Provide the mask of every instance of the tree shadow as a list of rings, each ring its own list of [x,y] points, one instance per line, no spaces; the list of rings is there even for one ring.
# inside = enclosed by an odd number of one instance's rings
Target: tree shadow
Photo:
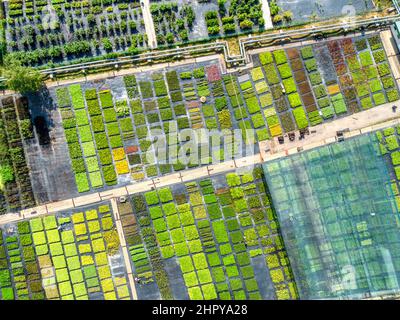
[[[38,136],[39,144],[43,146],[51,144],[50,131],[56,127],[57,123],[54,118],[57,108],[49,91],[47,87],[43,87],[40,91],[33,93],[27,94],[26,96],[29,102],[29,111],[31,115],[32,122],[36,130],[35,130]]]

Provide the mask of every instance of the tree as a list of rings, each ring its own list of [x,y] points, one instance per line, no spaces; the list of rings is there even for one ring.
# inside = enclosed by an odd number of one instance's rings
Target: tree
[[[182,30],[179,34],[182,40],[183,41],[187,41],[188,39],[188,31],[186,30]]]
[[[94,14],[91,14],[87,15],[87,21],[90,26],[92,26],[96,24],[96,18]]]
[[[224,15],[226,10],[225,7],[226,0],[218,0],[219,12],[222,17]]]
[[[281,10],[281,8],[277,5],[276,0],[272,0],[270,3],[270,6],[271,16],[274,16],[278,14]]]
[[[104,38],[103,40],[102,38],[102,43],[105,50],[108,52],[112,51],[113,47],[112,43],[108,38]]]
[[[167,33],[165,38],[168,43],[171,44],[174,42],[174,34],[170,32]]]
[[[182,18],[176,20],[176,24],[179,30],[181,30],[185,28],[185,23],[184,19],[180,19]]]
[[[279,14],[276,14],[273,18],[273,22],[275,23],[279,23],[282,22],[283,17]]]
[[[136,47],[132,45],[132,46],[129,47],[128,50],[127,50],[130,55],[137,55],[139,53],[139,49]]]
[[[243,29],[249,29],[253,27],[253,22],[250,20],[246,19],[241,22],[240,23],[240,28]]]
[[[219,26],[210,26],[206,29],[208,29],[208,34],[213,35],[217,34],[221,31],[220,30]]]
[[[12,168],[10,165],[6,164],[7,165],[0,165],[0,190],[4,190],[5,185],[9,182],[15,181],[14,180],[14,173]]]
[[[22,94],[39,91],[43,85],[43,79],[41,73],[33,68],[29,67],[23,66],[19,60],[6,58],[4,64],[3,75],[6,79],[6,83],[8,88],[14,91],[18,92]]]
[[[291,21],[293,17],[293,13],[290,11],[284,11],[283,14],[283,18],[287,21]]]

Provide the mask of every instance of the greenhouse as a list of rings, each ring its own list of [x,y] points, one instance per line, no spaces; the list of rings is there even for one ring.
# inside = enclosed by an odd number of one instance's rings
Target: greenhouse
[[[378,149],[379,144],[374,134],[361,136],[294,155],[281,160],[275,160],[264,164],[265,177],[269,186],[273,186],[271,194],[281,226],[282,233],[301,299],[324,299],[328,298],[353,299],[399,292],[400,260],[400,239],[397,208],[394,195],[390,186],[390,176],[384,157],[380,156]]]

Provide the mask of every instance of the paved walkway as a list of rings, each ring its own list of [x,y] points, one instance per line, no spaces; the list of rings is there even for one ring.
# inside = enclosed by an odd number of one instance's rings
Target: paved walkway
[[[192,58],[173,62],[165,63],[159,63],[155,65],[152,65],[122,69],[100,73],[92,74],[87,76],[77,77],[72,79],[56,80],[47,80],[45,83],[47,88],[49,88],[77,83],[89,82],[90,81],[102,80],[115,77],[122,76],[134,73],[146,72],[160,70],[166,68],[170,68],[177,67],[183,65],[200,63],[206,61],[215,60],[219,60],[220,65],[223,73],[228,73],[226,65],[225,60],[222,54],[215,54],[213,55],[203,56],[196,58]],[[0,93],[2,95],[11,95],[16,93],[10,90],[5,90]]]
[[[387,56],[390,57],[395,56],[399,54],[398,47],[397,49],[396,43],[392,36],[391,30],[385,30],[380,33],[381,37]]]
[[[345,136],[349,137],[376,130],[382,127],[398,124],[400,123],[400,111],[393,113],[392,108],[393,104],[399,105],[400,101],[390,103],[338,119],[331,122],[321,124],[310,128],[310,135],[306,135],[306,139],[298,140],[298,134],[292,143],[286,136],[284,144],[279,144],[278,138],[260,143],[260,150],[262,159],[266,161],[298,152],[302,150],[306,150],[336,141],[336,135],[337,131],[350,130]]]
[[[155,32],[154,24],[150,9],[150,1],[148,0],[141,0],[141,5],[146,33],[148,38],[148,44],[150,48],[156,48],[157,46],[157,40]]]
[[[68,210],[83,206],[91,205],[103,201],[143,192],[149,191],[153,189],[179,183],[182,183],[196,179],[230,171],[239,168],[263,162],[260,155],[256,155],[243,158],[206,166],[177,173],[141,182],[133,182],[129,185],[102,192],[96,192],[81,196],[65,200],[54,202],[23,210],[18,213],[11,213],[0,216],[0,224],[21,220],[47,214]]]
[[[48,88],[71,84],[105,79],[134,73],[145,72],[180,66],[188,64],[192,64],[218,59],[222,69],[222,73],[229,73],[247,69],[253,66],[251,62],[245,66],[238,68],[227,69],[226,63],[223,54],[215,54],[194,58],[186,59],[178,61],[166,63],[161,63],[154,65],[135,67],[93,74],[77,78],[56,81],[50,80],[46,81],[46,85]],[[248,51],[249,56],[268,50],[273,50],[308,45],[316,43],[321,41],[315,40],[308,40],[294,43],[285,44],[284,46],[273,46],[266,48],[261,48]],[[335,37],[331,37],[330,40],[339,39],[343,39],[343,36],[339,36]],[[361,35],[361,32],[353,35],[349,35],[348,37],[352,37]],[[5,94],[12,94],[15,92],[9,91],[5,91]],[[371,34],[375,31],[370,31],[365,34]]]
[[[102,192],[97,192],[66,200],[51,203],[24,210],[18,213],[11,213],[0,216],[0,224],[18,221],[38,216],[76,208],[82,206],[91,205],[102,201],[152,190],[158,188],[227,172],[240,168],[260,163],[319,146],[336,141],[336,132],[339,130],[349,129],[350,131],[344,135],[349,137],[373,131],[385,127],[400,124],[400,113],[393,114],[391,109],[392,103],[342,118],[332,122],[314,127],[310,130],[316,132],[307,136],[304,140],[292,142],[287,141],[282,146],[276,140],[260,143],[260,154],[226,162],[185,171],[137,183],[132,183],[126,186]]]
[[[349,137],[373,131],[383,127],[400,124],[400,113],[393,114],[391,107],[393,103],[388,104],[338,119],[334,121],[310,128],[310,135],[306,136],[306,139],[290,142],[286,137],[284,145],[279,144],[277,139],[260,143],[260,154],[230,161],[175,173],[161,177],[141,182],[134,182],[129,185],[102,192],[96,192],[78,197],[61,201],[51,203],[24,210],[18,213],[12,213],[0,216],[0,224],[16,221],[66,210],[70,210],[79,207],[98,203],[102,201],[143,192],[162,187],[228,172],[240,168],[260,163],[319,146],[336,141],[336,131],[349,129],[345,136]]]
[[[194,64],[206,61],[215,60],[219,60],[222,70],[226,72],[226,66],[225,61],[222,54],[216,54],[203,57],[194,58],[173,62],[165,63],[161,63],[154,65],[135,67],[100,73],[89,75],[85,77],[55,81],[50,80],[46,81],[46,86],[49,88],[76,83],[79,83],[91,81],[101,80],[114,77],[122,76],[134,73],[146,72],[160,70],[166,68],[170,68],[190,64]],[[12,94],[13,92],[8,91],[8,94]]]
[[[50,80],[46,81],[46,86],[49,88],[58,86],[104,79],[114,77],[135,73],[151,71],[157,70],[169,67],[174,67],[187,64],[191,64],[214,59],[219,59],[223,73],[230,72],[234,72],[240,70],[244,70],[252,66],[251,62],[245,66],[238,68],[227,69],[223,54],[217,54],[213,55],[209,55],[196,58],[191,58],[169,63],[161,63],[154,65],[135,67],[125,69],[121,69],[88,75],[71,79],[59,80]],[[249,56],[260,53],[260,52],[271,51],[278,49],[294,47],[308,45],[323,41],[325,40],[308,40],[282,45],[284,46],[279,45],[255,49],[247,51]],[[382,38],[385,48],[388,52],[389,62],[393,62],[393,44],[390,40],[390,30],[387,30],[380,33],[385,35]],[[1,93],[4,95],[10,95],[16,93],[10,90],[6,90]],[[329,40],[341,39],[345,38],[342,36],[335,37],[330,37]],[[357,33],[353,34],[347,36],[352,37],[361,35],[361,33]],[[363,34],[372,34],[376,31],[368,31]]]
[[[325,39],[317,40],[300,40],[295,42],[287,43],[282,44],[284,45],[279,45],[279,44],[271,46],[254,49],[248,50],[248,56],[250,56],[261,53],[261,52],[278,50],[283,49],[291,48],[294,47],[298,47],[315,44],[330,41],[336,40],[340,40],[346,38],[352,38],[363,35],[371,35],[376,33],[376,31],[367,31],[363,33],[359,32],[355,33],[349,33],[349,34],[345,36],[342,35],[338,36],[333,36]]]
[[[261,0],[263,14],[264,22],[264,27],[266,30],[271,29],[273,29],[273,24],[271,15],[270,10],[269,1],[267,0]]]

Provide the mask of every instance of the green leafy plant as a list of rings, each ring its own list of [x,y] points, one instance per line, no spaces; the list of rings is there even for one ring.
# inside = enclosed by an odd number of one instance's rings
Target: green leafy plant
[[[312,47],[311,46],[308,46],[301,48],[301,54],[302,58],[306,60],[307,59],[312,58],[314,56]]]
[[[289,64],[286,63],[279,66],[278,65],[278,69],[282,79],[284,79],[288,78],[292,76],[292,72],[290,67]]]
[[[10,165],[6,164],[2,165],[0,165],[0,190],[4,190],[4,189],[7,184],[8,183],[14,181],[15,177],[14,178],[14,173],[13,169]]]
[[[265,73],[268,83],[272,85],[275,84],[279,83],[280,81],[278,74],[274,65],[275,64],[267,64],[269,65],[265,65],[264,68]]]
[[[279,65],[287,62],[287,59],[286,54],[284,50],[275,50],[277,51],[273,51],[273,54],[276,64]]]
[[[273,58],[272,53],[267,51],[267,52],[260,53],[259,56],[260,61],[262,65],[264,65],[268,64],[273,63]]]
[[[43,79],[41,73],[37,70],[30,67],[24,66],[19,60],[13,59],[11,55],[10,58],[6,58],[4,62],[4,69],[3,74],[6,79],[6,83],[8,88],[19,93],[24,94],[39,91],[43,86]],[[67,106],[67,101],[63,99],[62,103]]]
[[[307,117],[303,108],[302,107],[298,107],[294,109],[293,110],[293,115],[294,117],[298,128],[301,129],[305,128],[308,126],[308,122]]]
[[[82,172],[83,173],[76,173],[75,176],[76,183],[78,190],[78,192],[84,192],[89,191],[89,183],[87,178],[86,173]]]
[[[297,107],[302,105],[301,99],[299,94],[297,93],[293,93],[289,95],[288,94],[288,98],[290,106],[293,108]]]

